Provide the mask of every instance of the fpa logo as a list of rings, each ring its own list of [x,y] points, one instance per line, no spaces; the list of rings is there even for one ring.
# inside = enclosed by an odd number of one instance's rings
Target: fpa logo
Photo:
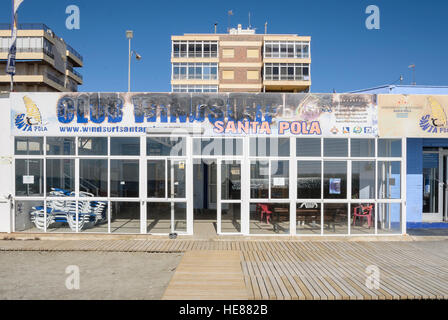
[[[25,113],[20,113],[15,116],[15,125],[19,130],[24,131],[47,131],[47,129],[44,125],[42,121],[42,117],[39,109],[32,99],[27,96],[24,96],[23,99],[25,106]]]
[[[448,131],[447,120],[447,116],[443,106],[433,97],[428,97],[428,108],[431,112],[422,116],[420,120],[420,128],[424,131],[430,133],[435,133],[446,132]]]

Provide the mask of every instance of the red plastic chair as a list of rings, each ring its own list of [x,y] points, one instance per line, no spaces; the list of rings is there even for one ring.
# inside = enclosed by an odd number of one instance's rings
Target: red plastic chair
[[[266,221],[269,225],[271,218],[272,212],[267,204],[257,204],[258,208],[259,207],[261,215],[260,222],[262,222],[265,215],[266,215]]]
[[[372,220],[373,204],[367,206],[359,205],[361,206],[354,207],[353,216],[353,221],[352,225],[355,225],[357,216],[358,217],[361,218],[367,218],[368,222],[368,224],[369,230],[372,225]]]

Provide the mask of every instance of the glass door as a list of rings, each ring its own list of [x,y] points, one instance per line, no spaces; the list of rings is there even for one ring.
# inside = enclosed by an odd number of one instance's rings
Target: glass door
[[[147,233],[183,233],[187,231],[187,222],[186,179],[186,159],[171,159],[166,158],[162,159],[147,159],[147,195],[148,199],[147,206]]]
[[[218,234],[237,234],[241,233],[241,160],[228,160],[218,159],[217,181],[218,191],[217,193],[218,211],[218,229],[217,227]]]
[[[443,196],[443,205],[441,206],[443,210],[442,215],[443,222],[444,221],[448,221],[448,152],[444,152],[442,156],[443,162],[442,166],[443,166],[441,183],[438,185],[440,185],[440,189]]]
[[[156,136],[147,137],[146,146],[146,233],[157,234],[182,233],[187,233],[187,178],[186,137]]]
[[[440,176],[441,172],[440,167],[441,164],[439,160],[440,157],[438,152],[425,152],[423,155],[423,210],[424,220],[435,220],[440,219],[440,201],[439,197],[441,189],[440,180],[441,182]]]

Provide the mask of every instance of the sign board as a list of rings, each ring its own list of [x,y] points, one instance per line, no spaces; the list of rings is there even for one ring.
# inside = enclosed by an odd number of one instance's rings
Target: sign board
[[[185,129],[196,129],[205,136],[240,136],[244,135],[271,136],[296,136],[375,137],[378,131],[376,96],[361,94],[330,94],[232,93],[14,93],[11,96],[11,126],[13,135],[34,135],[70,136],[77,135],[142,135],[153,132],[158,132],[162,129],[170,133],[182,133]]]
[[[379,120],[379,137],[433,137],[435,138],[448,137],[448,96],[414,95],[378,95]]]
[[[30,175],[24,175],[23,178],[23,184],[34,184],[34,176]]]

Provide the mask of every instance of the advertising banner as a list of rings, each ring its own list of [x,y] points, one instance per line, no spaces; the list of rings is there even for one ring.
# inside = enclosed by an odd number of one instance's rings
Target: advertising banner
[[[112,134],[123,135],[161,132],[166,133],[188,131],[210,136],[223,135],[275,135],[352,136],[376,136],[378,131],[376,95],[332,94],[287,94],[265,93],[254,94],[244,93],[116,93],[12,93],[11,98],[11,126],[13,135],[107,135]]]
[[[379,136],[382,137],[444,137],[448,137],[448,124],[447,120],[448,110],[448,96],[434,95],[378,95],[379,117]]]

